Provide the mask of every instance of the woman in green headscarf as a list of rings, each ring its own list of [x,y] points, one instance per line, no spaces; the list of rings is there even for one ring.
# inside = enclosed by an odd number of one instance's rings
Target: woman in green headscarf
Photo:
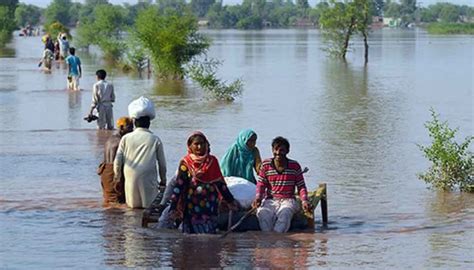
[[[258,172],[261,162],[260,152],[256,146],[257,134],[251,129],[245,129],[240,132],[235,142],[227,151],[220,161],[220,165],[223,176],[234,176],[243,178],[253,183],[257,183],[254,174],[254,170]]]

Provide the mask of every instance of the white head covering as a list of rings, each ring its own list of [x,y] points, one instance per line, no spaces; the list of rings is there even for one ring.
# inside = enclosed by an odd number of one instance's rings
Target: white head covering
[[[128,106],[129,117],[136,119],[143,117],[148,116],[151,120],[155,118],[155,110],[154,105],[152,101],[145,97],[141,96],[141,97],[137,99],[132,101]]]

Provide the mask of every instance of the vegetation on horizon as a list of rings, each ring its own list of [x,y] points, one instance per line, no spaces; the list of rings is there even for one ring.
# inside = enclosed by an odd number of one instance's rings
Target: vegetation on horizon
[[[474,23],[431,23],[427,25],[426,30],[427,30],[429,34],[459,34],[474,35]]]
[[[442,123],[439,119],[439,115],[431,108],[432,121],[426,122],[425,126],[428,130],[432,143],[430,146],[426,146],[418,145],[423,154],[431,163],[431,165],[427,172],[419,174],[418,177],[435,188],[443,190],[452,190],[458,187],[460,191],[474,192],[474,157],[473,153],[469,151],[469,144],[474,140],[474,136],[467,137],[464,142],[460,144],[455,141],[455,135],[459,129],[451,129],[446,121]]]

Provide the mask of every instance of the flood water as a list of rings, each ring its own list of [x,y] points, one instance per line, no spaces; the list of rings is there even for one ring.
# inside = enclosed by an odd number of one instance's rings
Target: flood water
[[[150,97],[156,103],[157,117],[150,129],[164,141],[169,179],[185,151],[185,139],[191,131],[198,129],[207,133],[214,154],[220,158],[241,129],[251,127],[258,133],[258,145],[264,158],[271,156],[271,139],[278,135],[286,136],[291,144],[290,157],[311,169],[305,176],[310,190],[324,182],[328,185],[329,224],[326,229],[321,226],[320,208],[316,209],[317,229],[313,232],[293,232],[281,235],[252,232],[231,234],[223,240],[213,236],[187,236],[176,232],[140,228],[141,210],[102,208],[100,180],[95,172],[103,153],[103,145],[110,133],[96,131],[94,124],[82,120],[89,110],[95,71],[104,66],[96,54],[79,52],[83,65],[82,92],[66,91],[66,71],[60,64],[49,74],[42,73],[36,66],[43,50],[39,37],[15,38],[10,48],[2,51],[0,63],[0,268],[25,268],[29,269],[131,267],[204,268],[309,268],[354,269],[469,269],[474,265],[474,194],[435,192],[415,176],[429,166],[416,145],[431,142],[423,125],[429,119],[431,106],[453,127],[459,127],[459,140],[473,133],[473,38],[466,36],[430,36],[421,30],[385,30],[372,33],[369,65],[364,68],[362,44],[356,40],[347,64],[328,59],[323,51],[320,34],[315,30],[205,31],[214,41],[208,56],[224,60],[219,75],[226,80],[242,78],[245,84],[243,96],[231,104],[207,100],[198,87],[187,81],[180,83],[157,83],[153,80],[107,68],[116,90],[115,118],[126,115],[128,102],[142,95]]]

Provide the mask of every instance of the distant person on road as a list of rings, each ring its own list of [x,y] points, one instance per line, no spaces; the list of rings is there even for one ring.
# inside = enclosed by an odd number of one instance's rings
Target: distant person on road
[[[97,70],[96,75],[97,82],[93,85],[92,94],[92,102],[90,110],[89,115],[92,115],[95,108],[98,112],[98,119],[97,124],[99,129],[104,129],[106,128],[110,130],[114,129],[113,120],[113,107],[112,103],[115,102],[115,97],[113,84],[105,80],[107,74],[105,70],[101,69],[102,70]]]
[[[119,145],[121,138],[125,135],[133,131],[133,122],[131,118],[127,117],[120,117],[117,121],[118,132],[110,137],[106,142],[104,146],[104,160],[100,165],[98,169],[98,173],[101,179],[101,185],[103,190],[104,204],[125,203],[124,177],[121,177],[116,183],[114,180],[114,171],[113,167],[115,158]]]
[[[45,46],[45,49],[49,49],[54,55],[54,44],[49,35],[47,35],[43,37]]]
[[[82,74],[81,62],[79,58],[80,57],[75,56],[75,48],[71,47],[69,50],[70,55],[66,58],[66,62],[68,66],[68,89],[71,90],[76,91],[80,91],[79,80],[81,78]]]
[[[258,148],[256,147],[257,135],[252,129],[245,129],[240,132],[232,146],[229,148],[220,161],[220,165],[222,173],[225,177],[234,176],[243,178],[255,184],[256,180],[254,175],[254,171],[258,172],[261,164],[261,157]]]
[[[63,60],[67,58],[68,57],[69,47],[69,42],[67,39],[67,35],[64,33],[63,33],[59,35],[58,40],[59,42],[60,60]]]
[[[257,212],[257,217],[259,221],[259,226],[262,231],[273,231],[281,233],[287,232],[290,228],[292,217],[299,209],[298,205],[295,198],[295,188],[298,190],[302,205],[305,211],[310,211],[310,205],[307,198],[307,191],[303,175],[300,164],[296,161],[287,158],[290,148],[288,140],[282,137],[276,137],[272,142],[272,149],[273,157],[263,161],[258,175],[256,193],[256,198],[252,207],[258,207]]]
[[[47,48],[45,48],[43,52],[43,54],[41,60],[38,65],[39,67],[43,65],[43,69],[47,72],[51,72],[52,62],[54,57],[52,51]]]

